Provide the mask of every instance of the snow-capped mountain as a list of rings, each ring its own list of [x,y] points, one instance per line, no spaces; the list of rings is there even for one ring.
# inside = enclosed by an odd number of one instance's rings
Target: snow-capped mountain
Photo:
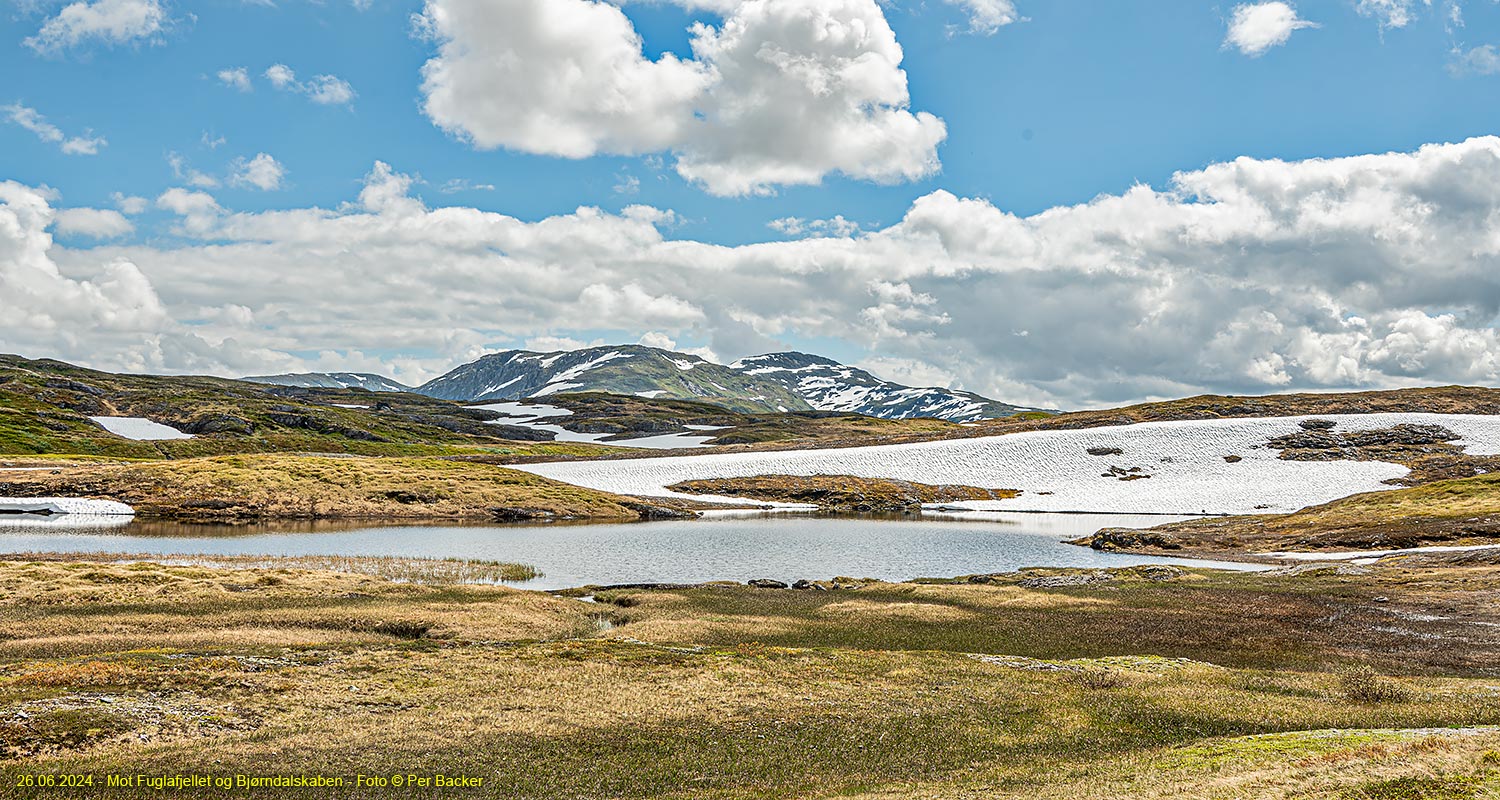
[[[784,352],[751,357],[732,363],[729,367],[746,375],[778,382],[807,401],[814,409],[855,412],[869,416],[896,419],[931,417],[960,422],[1009,416],[1021,412],[1038,410],[999,402],[970,392],[938,388],[914,388],[883,380],[866,371],[819,356],[795,352]]]
[[[416,392],[437,398],[468,402],[522,399],[568,392],[603,392],[644,397],[702,401],[745,412],[808,411],[813,407],[779,381],[761,378],[691,355],[632,344],[549,353],[512,350],[488,355],[456,369],[417,388]]]
[[[913,388],[879,379],[867,372],[822,357],[800,353],[778,353],[753,357],[725,366],[691,355],[637,345],[625,345],[546,353],[515,350],[492,354],[460,367],[413,390],[433,397],[464,402],[515,400],[571,392],[606,392],[644,397],[704,401],[742,412],[804,411],[813,410],[852,412],[887,418],[935,417],[959,422],[1006,416],[1031,409],[1005,404],[972,393],[938,388]]]
[[[242,378],[246,381],[263,384],[312,388],[357,388],[380,392],[410,392],[413,388],[380,375],[364,373],[302,373],[265,376],[253,376]]]

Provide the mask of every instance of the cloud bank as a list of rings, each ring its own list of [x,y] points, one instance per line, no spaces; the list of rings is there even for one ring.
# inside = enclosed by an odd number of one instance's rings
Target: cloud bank
[[[11,183],[0,198],[0,272],[27,290],[8,299],[0,335],[12,348],[107,366],[232,374],[312,368],[370,369],[417,381],[491,348],[543,337],[631,341],[649,333],[703,344],[726,359],[775,348],[790,340],[838,340],[910,375],[946,375],[965,388],[1020,402],[1076,407],[1206,391],[1253,392],[1500,381],[1500,138],[1487,137],[1406,152],[1293,162],[1243,158],[1176,175],[1166,188],[1146,187],[1021,218],[984,201],[937,191],[915,200],[900,221],[883,229],[729,247],[669,237],[673,212],[635,205],[615,215],[590,207],[533,222],[466,207],[431,207],[414,193],[415,180],[382,163],[371,170],[357,199],[339,208],[234,213],[205,192],[174,188],[155,201],[176,216],[182,247],[53,246],[47,232],[57,219],[45,192]]]

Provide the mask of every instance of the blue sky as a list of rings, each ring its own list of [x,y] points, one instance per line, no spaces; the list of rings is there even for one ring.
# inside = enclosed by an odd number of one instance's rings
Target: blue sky
[[[826,218],[836,215],[877,227],[897,222],[913,199],[940,187],[1023,215],[1124,190],[1137,181],[1162,186],[1172,173],[1242,156],[1295,159],[1411,149],[1421,143],[1459,140],[1500,130],[1500,75],[1454,74],[1452,49],[1500,41],[1500,8],[1490,2],[1468,3],[1463,28],[1452,29],[1441,8],[1425,8],[1404,28],[1384,29],[1345,0],[1300,3],[1298,13],[1322,27],[1298,31],[1287,44],[1254,59],[1222,46],[1230,6],[1200,2],[1102,3],[1062,0],[1022,3],[1023,20],[988,36],[952,32],[964,11],[939,2],[893,4],[886,15],[904,50],[913,108],[933,112],[949,125],[939,175],[891,187],[832,175],[819,186],[782,188],[769,197],[715,198],[640,157],[604,156],[578,160],[472,148],[436,128],[419,110],[419,70],[433,48],[411,36],[410,17],[421,4],[376,0],[364,11],[340,1],[261,3],[215,0],[176,8],[177,23],[156,42],[81,47],[42,56],[21,44],[59,3],[12,7],[6,14],[0,73],[13,76],[7,101],[31,106],[68,133],[92,130],[109,144],[95,157],[67,156],[15,125],[0,126],[0,167],[12,179],[55,187],[70,205],[107,206],[114,191],[151,197],[176,183],[166,156],[176,151],[198,170],[220,175],[233,158],[268,152],[287,167],[286,189],[275,192],[225,188],[219,199],[238,210],[336,205],[349,199],[376,158],[421,177],[429,204],[463,203],[532,220],[591,204],[613,210],[636,202],[676,210],[687,219],[680,231],[708,242],[739,243],[767,239],[766,222],[787,216]],[[688,24],[718,17],[666,5],[626,5],[653,58],[664,50],[688,54]],[[270,87],[259,74],[279,62],[304,75],[333,74],[349,82],[359,95],[350,106],[320,106]],[[213,76],[230,67],[245,67],[256,83],[249,94],[227,88]],[[439,192],[449,180],[496,187],[491,191]],[[615,191],[632,177],[640,182],[637,194]]]
[[[1247,3],[946,0],[878,5],[872,0],[665,0],[610,6],[579,0],[275,0],[13,0],[0,16],[0,181],[22,255],[0,269],[12,296],[80,298],[41,323],[0,325],[2,348],[115,368],[236,374],[304,369],[368,369],[416,381],[491,348],[640,340],[671,343],[726,360],[768,349],[807,348],[911,382],[954,384],[1019,402],[1071,405],[1218,390],[1318,389],[1500,379],[1494,247],[1485,236],[1500,133],[1500,5],[1492,0],[1315,0]],[[296,73],[278,87],[266,72],[277,64]],[[319,80],[353,93],[317,99]],[[1119,319],[1082,324],[1068,309]],[[373,314],[388,322],[384,332],[359,324]],[[240,87],[220,74],[243,69]]]

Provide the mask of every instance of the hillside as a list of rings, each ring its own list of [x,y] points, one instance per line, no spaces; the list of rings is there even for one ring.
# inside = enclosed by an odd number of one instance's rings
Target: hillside
[[[91,370],[52,360],[34,360],[0,354],[0,455],[60,454],[120,458],[176,458],[234,453],[304,452],[400,455],[467,453],[578,455],[592,452],[598,448],[544,442],[533,432],[485,423],[499,415],[409,393],[376,393],[358,389],[316,389],[264,385],[211,377],[120,375]],[[162,441],[139,441],[111,433],[90,417],[141,418],[191,436]]]
[[[1500,474],[1488,473],[1466,478],[1440,481],[1407,488],[1356,494],[1283,515],[1246,515],[1175,522],[1143,530],[1106,529],[1076,542],[1102,550],[1153,553],[1190,553],[1207,556],[1275,551],[1350,551],[1395,550],[1436,545],[1451,546],[1495,545],[1500,542]]]
[[[640,519],[652,514],[681,513],[624,498],[542,479],[516,470],[439,458],[402,458],[330,457],[255,454],[122,464],[90,465],[35,472],[0,473],[0,496],[63,496],[119,500],[131,506],[140,517],[194,522],[305,519],[344,519],[510,521],[518,519]]]
[[[241,379],[248,382],[273,385],[313,388],[350,389],[355,388],[378,392],[410,392],[411,387],[380,375],[365,373],[336,372],[338,373],[293,373],[264,376],[249,376]]]
[[[118,458],[176,458],[239,453],[303,452],[375,455],[463,455],[502,460],[631,454],[632,449],[553,440],[552,432],[513,424],[501,413],[411,393],[272,385],[209,377],[118,375],[51,361],[0,355],[0,455],[67,455]],[[838,412],[741,413],[713,403],[598,393],[548,395],[545,400],[566,414],[554,420],[575,433],[601,434],[605,442],[691,431],[688,425],[711,429],[715,445],[835,446],[848,441],[915,436],[940,436],[960,428],[954,424],[931,419],[889,420]],[[123,421],[124,429],[159,426],[171,439],[133,440],[104,429]]]

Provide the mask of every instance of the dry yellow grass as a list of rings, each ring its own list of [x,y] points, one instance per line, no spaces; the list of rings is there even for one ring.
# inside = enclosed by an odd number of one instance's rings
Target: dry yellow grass
[[[1261,655],[1281,663],[1253,670],[1157,656],[1145,629],[1164,620],[1209,629],[1235,615],[1259,613],[1245,598],[1275,594],[1324,597],[1356,629],[1364,597],[1325,577],[1202,574],[1156,583],[1128,570],[1106,584],[1056,590],[997,584],[868,585],[858,590],[802,592],[723,587],[681,591],[604,591],[596,604],[491,586],[414,586],[358,575],[289,569],[218,569],[137,565],[0,563],[0,753],[0,786],[35,773],[468,774],[485,782],[465,796],[542,798],[985,797],[1039,798],[1172,797],[1487,797],[1497,771],[1484,755],[1500,746],[1493,729],[1451,735],[1408,730],[1500,724],[1500,694],[1491,678],[1407,674],[1411,695],[1392,702],[1350,702],[1336,675],[1271,646]],[[1405,610],[1425,597],[1425,577],[1396,570],[1369,585]],[[1490,572],[1442,571],[1482,593],[1497,580]],[[1479,787],[1466,794],[1391,794],[1429,785]],[[1305,639],[1341,647],[1292,616],[1283,625]],[[339,790],[338,797],[389,797],[391,789]],[[1224,632],[1241,647],[1260,652],[1238,629]],[[1009,655],[980,658],[969,654],[997,644]],[[601,633],[593,622],[601,615],[622,625]],[[1032,601],[1030,597],[1074,597],[1076,604]],[[234,790],[207,790],[203,797],[236,797]],[[1210,630],[1196,649],[1214,653]]]

